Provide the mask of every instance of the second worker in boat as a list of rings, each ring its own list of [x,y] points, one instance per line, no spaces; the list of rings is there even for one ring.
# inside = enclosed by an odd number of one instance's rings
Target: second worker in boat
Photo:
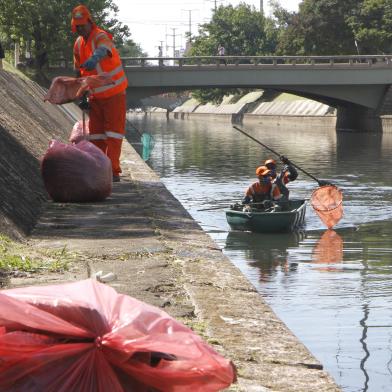
[[[284,166],[278,175],[277,170],[277,165],[275,160],[271,159],[267,159],[264,164],[271,172],[271,176],[273,180],[274,185],[279,188],[280,194],[279,200],[289,200],[289,191],[286,185],[290,182],[295,181],[298,176],[298,172],[288,158],[282,155],[280,159]]]
[[[278,187],[274,185],[273,180],[271,176],[272,172],[265,166],[261,166],[256,169],[256,176],[258,177],[258,181],[255,182],[248,187],[245,193],[245,196],[241,202],[245,205],[253,204],[260,208],[265,208],[266,205],[270,206],[274,200],[280,199],[281,195]]]

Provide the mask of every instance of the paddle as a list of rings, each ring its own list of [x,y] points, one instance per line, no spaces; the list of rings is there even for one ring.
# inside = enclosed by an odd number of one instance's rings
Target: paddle
[[[228,208],[228,206],[218,206],[220,207],[216,207],[201,209],[196,210],[198,211],[204,211],[217,210],[219,209]]]
[[[225,208],[229,208],[229,206],[221,206],[217,207],[213,207],[204,209],[199,209],[196,211],[203,211],[216,210]],[[250,206],[259,205],[264,205],[264,203],[262,202],[256,202],[254,203],[249,203]]]
[[[271,148],[267,146],[249,134],[238,127],[234,125],[233,124],[233,128],[234,128],[257,143],[276,155],[280,158],[282,154],[280,154]],[[299,170],[301,171],[317,182],[320,187],[326,185],[332,185],[330,182],[318,179],[308,172],[297,165],[290,161],[291,164]]]

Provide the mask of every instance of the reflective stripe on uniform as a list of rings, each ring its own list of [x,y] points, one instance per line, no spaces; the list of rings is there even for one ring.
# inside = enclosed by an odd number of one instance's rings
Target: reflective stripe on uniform
[[[111,76],[115,76],[117,74],[123,71],[123,69],[122,65],[120,65],[117,67],[109,72],[105,72]],[[96,67],[97,73],[100,74],[104,73],[104,72],[102,69],[102,68],[99,63],[98,63]],[[101,88],[94,89],[95,92],[105,91],[105,88],[103,88],[108,86],[102,86],[103,90],[100,90]],[[123,81],[124,79],[123,77],[121,80],[121,78],[117,80],[119,80]],[[111,85],[112,88],[114,86],[112,85]],[[115,80],[115,84],[117,84]],[[109,87],[110,88],[110,84]]]
[[[123,71],[123,68],[121,64],[119,66],[112,70],[113,71],[108,72],[110,76],[113,76],[122,71]]]
[[[116,86],[119,85],[126,80],[126,75],[123,75],[121,78],[114,81],[114,84],[112,84],[93,89],[92,93],[98,93],[111,89]]]
[[[124,138],[124,134],[119,133],[117,132],[109,131],[105,131],[106,136],[109,137],[118,139],[122,139]]]
[[[79,36],[77,41],[78,49],[78,54],[80,54],[81,46],[82,38],[83,37]]]
[[[105,133],[103,134],[91,134],[87,136],[87,139],[90,140],[106,140],[107,138],[106,134]]]

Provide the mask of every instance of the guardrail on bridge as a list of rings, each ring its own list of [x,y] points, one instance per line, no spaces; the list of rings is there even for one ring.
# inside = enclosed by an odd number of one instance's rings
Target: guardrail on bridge
[[[221,67],[223,66],[238,67],[247,65],[274,67],[300,66],[315,67],[324,66],[331,67],[338,66],[361,67],[392,67],[392,55],[355,55],[351,56],[208,56],[186,57],[122,57],[123,65],[130,67],[134,66],[141,67],[173,67],[196,66],[212,66]]]

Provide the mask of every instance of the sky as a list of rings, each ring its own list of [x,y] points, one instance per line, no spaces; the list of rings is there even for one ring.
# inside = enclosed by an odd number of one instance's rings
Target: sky
[[[114,2],[119,8],[118,17],[120,21],[129,26],[131,33],[131,38],[141,46],[142,50],[152,57],[158,56],[159,52],[158,46],[163,45],[163,56],[173,56],[173,46],[178,50],[185,47],[186,40],[185,36],[185,32],[189,31],[189,25],[193,36],[198,32],[198,25],[208,22],[211,17],[215,2],[219,5],[227,5],[231,4],[235,6],[242,2],[255,6],[256,10],[260,8],[260,0],[114,0]],[[297,11],[300,0],[278,0],[282,7],[290,11]],[[269,0],[263,0],[264,13],[270,16]]]

